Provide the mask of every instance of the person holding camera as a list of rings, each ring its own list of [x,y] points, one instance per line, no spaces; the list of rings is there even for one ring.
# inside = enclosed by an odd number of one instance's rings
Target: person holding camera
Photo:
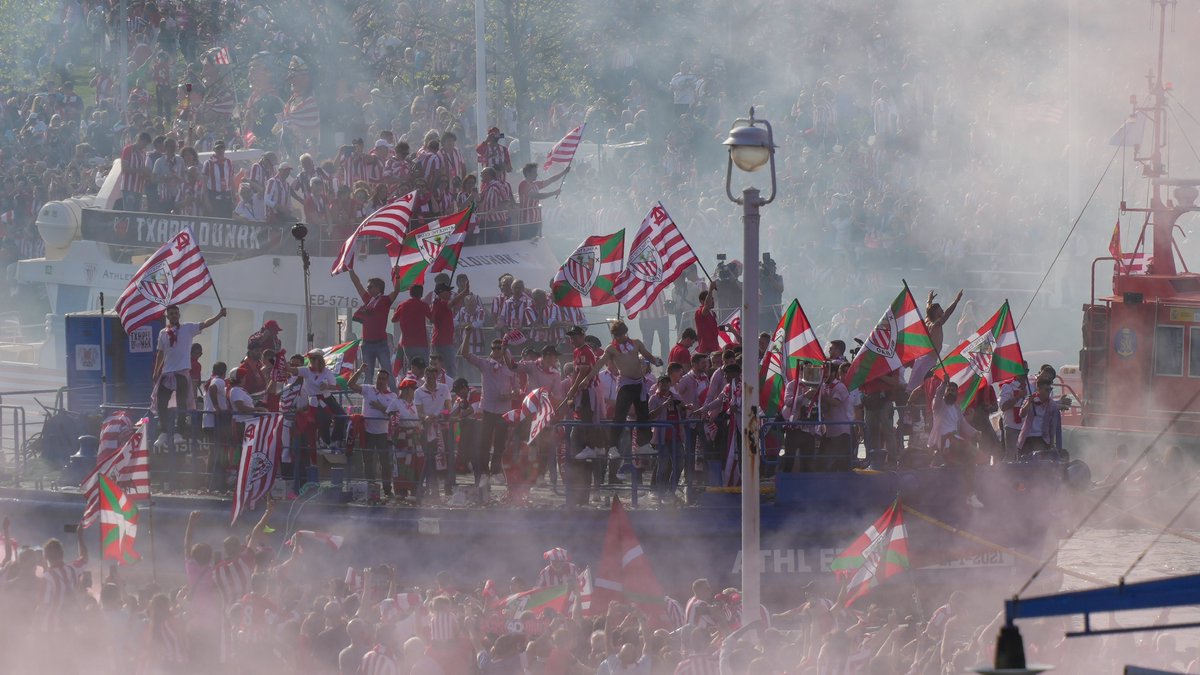
[[[486,140],[477,145],[476,151],[479,168],[494,168],[503,175],[513,171],[510,155],[507,147],[500,145],[499,141],[505,137],[498,127],[492,127],[488,129]]]

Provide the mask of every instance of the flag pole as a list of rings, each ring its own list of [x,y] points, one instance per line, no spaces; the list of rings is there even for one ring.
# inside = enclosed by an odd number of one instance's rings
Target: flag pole
[[[214,281],[212,288],[220,309],[224,309],[224,307],[220,297],[219,292]]]

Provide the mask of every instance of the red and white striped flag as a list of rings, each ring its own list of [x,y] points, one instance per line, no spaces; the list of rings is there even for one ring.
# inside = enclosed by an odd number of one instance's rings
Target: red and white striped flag
[[[389,249],[402,246],[410,223],[416,192],[414,191],[403,196],[378,210],[363,220],[351,236],[345,242],[331,269],[331,277],[353,268],[358,238],[365,236],[375,236],[385,240]]]
[[[340,549],[344,541],[344,537],[319,531],[301,530],[297,530],[285,543],[285,545],[293,548],[298,552],[303,552],[306,545],[319,544],[323,545],[332,551],[336,551]]]
[[[184,304],[199,296],[213,285],[213,281],[190,227],[184,227],[177,235],[167,242],[141,266],[117,301],[116,310],[127,333],[162,316],[167,306],[174,304]]]
[[[687,267],[698,262],[698,258],[678,227],[666,211],[661,202],[657,202],[643,221],[631,245],[625,268],[616,280],[613,292],[632,318],[651,305],[659,294],[673,283]]]
[[[216,49],[213,58],[213,63],[216,65],[231,65],[232,61],[230,52],[228,47],[221,47]]]
[[[142,418],[138,423],[134,433],[119,450],[98,461],[97,465],[81,484],[86,500],[82,523],[84,527],[90,526],[99,514],[101,494],[98,477],[103,474],[119,486],[127,499],[136,501],[149,499],[150,494],[149,455],[149,446],[146,434],[147,418]]]
[[[516,347],[524,344],[529,340],[525,333],[518,329],[515,329],[505,334],[502,341],[507,345]]]
[[[502,415],[506,420],[513,423],[518,423],[531,416],[533,418],[527,443],[532,443],[552,419],[554,411],[549,392],[540,387],[533,390],[526,395],[520,407]]]
[[[124,410],[118,410],[105,418],[101,426],[97,459],[98,463],[119,450],[129,438],[135,429],[133,422]]]
[[[740,343],[739,335],[741,334],[741,309],[737,309],[721,322],[717,338],[718,344],[721,349]]]
[[[253,509],[259,499],[268,494],[274,480],[279,461],[282,446],[280,440],[283,428],[283,414],[276,413],[260,416],[246,423],[242,441],[242,450],[234,494],[231,524],[236,522],[243,509]]]
[[[586,121],[570,131],[558,142],[554,146],[548,154],[542,169],[549,171],[554,164],[565,164],[570,165],[581,141],[586,125]]]

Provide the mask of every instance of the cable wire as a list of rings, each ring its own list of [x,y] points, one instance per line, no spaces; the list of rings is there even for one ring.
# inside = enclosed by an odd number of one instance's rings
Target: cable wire
[[[1054,266],[1056,264],[1085,212],[1105,178],[1117,156],[1122,150],[1123,146],[1117,148],[1082,208],[1072,224],[1070,229],[1050,264],[1046,270],[1029,301],[1016,323],[1018,329],[1038,295]]]
[[[1104,494],[1090,509],[1070,532],[1066,538],[1062,539],[1050,554],[1043,561],[1016,593],[1014,597],[1019,597],[1048,566],[1061,549],[1063,544],[1083,528],[1083,527],[1124,481],[1157,444],[1162,438],[1178,421],[1185,411],[1190,410],[1192,406],[1200,396],[1198,389],[1153,438],[1116,481],[1106,490]]]
[[[1150,543],[1138,556],[1120,578],[1122,584],[1137,565],[1141,563],[1150,550],[1159,542],[1164,534],[1173,527],[1178,520],[1191,506],[1200,495],[1200,491],[1196,491],[1191,497],[1176,513],[1168,523],[1157,533],[1155,537]]]

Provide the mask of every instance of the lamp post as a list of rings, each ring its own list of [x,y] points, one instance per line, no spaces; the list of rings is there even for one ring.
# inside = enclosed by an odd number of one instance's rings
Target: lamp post
[[[312,328],[310,283],[310,268],[311,260],[305,246],[305,239],[308,233],[308,227],[302,223],[295,223],[291,229],[291,233],[298,243],[298,252],[301,258],[303,274],[306,336],[307,349],[311,350],[314,345],[314,334]]]
[[[742,337],[741,472],[742,483],[741,502],[741,583],[743,624],[757,619],[761,605],[760,590],[762,559],[760,551],[760,461],[758,429],[759,396],[758,367],[761,357],[758,344],[759,320],[759,240],[760,208],[775,200],[776,190],[773,133],[768,121],[755,118],[751,107],[749,117],[736,120],[724,144],[729,148],[726,181],[726,194],[731,201],[742,206],[744,271],[742,306]],[[763,199],[756,187],[746,187],[739,198],[730,190],[734,164],[743,172],[756,172],[769,162],[771,173],[770,197]]]

